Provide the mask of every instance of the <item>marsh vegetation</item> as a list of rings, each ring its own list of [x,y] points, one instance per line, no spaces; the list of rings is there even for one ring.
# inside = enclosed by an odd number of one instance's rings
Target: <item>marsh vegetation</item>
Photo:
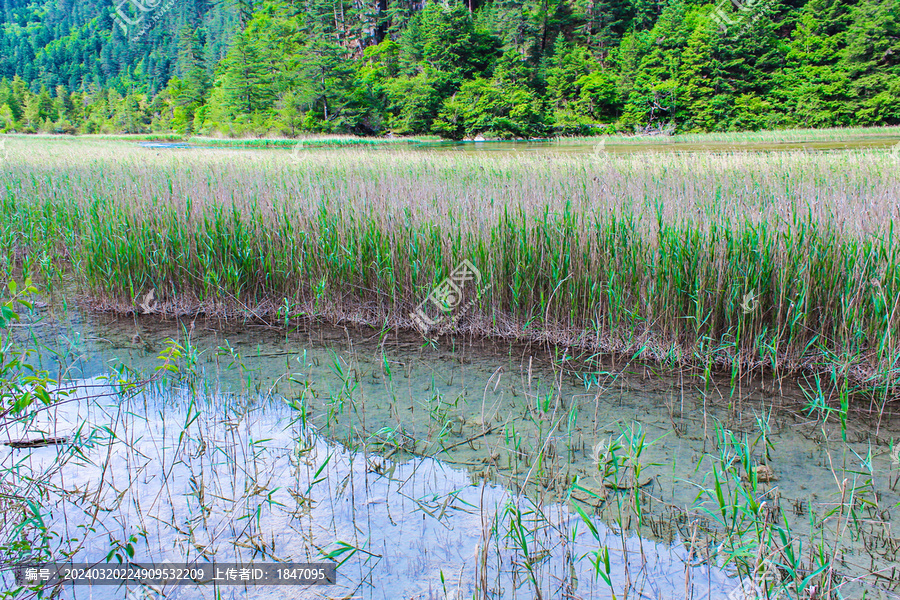
[[[32,276],[43,291],[39,304],[21,286],[8,289],[3,325],[4,439],[58,439],[45,447],[3,448],[3,561],[54,557],[144,561],[334,559],[343,578],[335,589],[278,589],[279,597],[448,598],[894,598],[899,541],[890,524],[900,502],[894,407],[898,373],[898,171],[891,151],[720,153],[509,153],[479,156],[398,149],[304,148],[300,152],[197,148],[161,150],[114,140],[13,140],[0,170],[0,265],[9,280]],[[477,299],[457,321],[420,335],[408,313],[464,259],[484,274]],[[190,597],[269,597],[273,590],[198,587]],[[74,587],[33,592],[40,596],[81,597]],[[155,589],[146,594],[179,598],[179,589]]]
[[[886,150],[831,153],[622,154],[464,156],[396,151],[314,150],[292,153],[215,150],[153,151],[118,142],[53,141],[50,145],[16,138],[4,167],[0,244],[6,273],[20,268],[56,278],[68,274],[104,307],[134,311],[152,289],[159,312],[287,322],[310,316],[382,327],[409,326],[408,312],[463,259],[471,260],[487,277],[479,300],[459,326],[458,332],[551,342],[691,365],[701,373],[727,367],[737,380],[743,371],[766,366],[775,377],[804,372],[822,375],[848,393],[866,392],[885,399],[895,394],[900,356],[900,249],[894,224],[900,217],[897,155]]]

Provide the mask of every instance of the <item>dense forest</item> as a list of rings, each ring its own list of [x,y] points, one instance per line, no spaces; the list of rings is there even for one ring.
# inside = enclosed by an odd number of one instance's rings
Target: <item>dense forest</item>
[[[900,0],[721,0],[716,4],[690,0],[159,0],[0,0],[0,131],[73,133],[164,132],[217,135],[297,135],[310,132],[386,135],[434,134],[453,139],[475,136],[522,137],[592,134],[653,128],[690,132],[890,124],[900,124]]]

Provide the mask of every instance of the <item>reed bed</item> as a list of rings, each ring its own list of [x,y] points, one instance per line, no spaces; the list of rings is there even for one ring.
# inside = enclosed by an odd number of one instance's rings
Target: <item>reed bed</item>
[[[873,150],[825,154],[804,153],[511,155],[478,157],[396,150],[321,149],[292,153],[223,150],[155,151],[120,142],[71,140],[35,141],[8,139],[8,158],[0,167],[0,243],[4,269],[59,274],[69,269],[95,299],[117,310],[138,311],[152,289],[154,312],[258,317],[272,322],[309,316],[410,328],[409,312],[465,258],[484,273],[481,294],[473,308],[450,331],[545,341],[696,366],[701,372],[730,367],[734,377],[765,366],[779,373],[820,372],[847,390],[894,398],[900,370],[900,241],[892,223],[900,219],[898,165],[893,153]]]

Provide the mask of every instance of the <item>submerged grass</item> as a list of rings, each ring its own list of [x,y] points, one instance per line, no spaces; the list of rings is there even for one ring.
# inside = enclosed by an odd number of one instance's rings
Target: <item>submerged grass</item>
[[[900,369],[900,242],[893,223],[900,218],[897,158],[889,152],[657,155],[519,155],[478,158],[394,150],[319,150],[290,154],[222,150],[154,151],[109,141],[8,139],[9,158],[0,165],[0,245],[4,271],[22,268],[51,275],[69,268],[92,295],[121,310],[243,315],[281,321],[305,315],[401,327],[412,326],[408,313],[465,258],[484,273],[483,293],[455,330],[546,341],[695,365],[707,372],[716,365],[731,368],[737,379],[748,369],[769,367],[782,374],[808,370],[825,374],[848,389],[895,397]],[[153,289],[153,303],[139,307]]]

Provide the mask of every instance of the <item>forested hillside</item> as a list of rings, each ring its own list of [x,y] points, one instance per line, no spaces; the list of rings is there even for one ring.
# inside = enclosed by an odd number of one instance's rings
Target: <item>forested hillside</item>
[[[473,136],[524,137],[602,133],[652,127],[681,131],[707,131],[892,124],[900,124],[900,0],[736,0],[714,4],[688,0],[477,0],[456,1],[358,0],[89,0],[0,0],[0,131],[77,133],[170,131],[214,135],[296,135],[306,132],[385,134],[435,134],[454,139]]]

